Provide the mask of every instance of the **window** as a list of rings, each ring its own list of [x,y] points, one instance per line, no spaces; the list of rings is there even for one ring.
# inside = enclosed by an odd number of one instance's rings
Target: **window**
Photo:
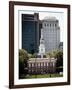
[[[51,23],[50,26],[51,28]]]
[[[45,26],[46,28],[46,23],[44,24]]]
[[[43,63],[41,63],[41,66],[43,66]]]
[[[55,23],[55,28],[57,26]]]
[[[40,50],[43,51],[43,49]]]
[[[46,25],[49,26],[49,24]]]
[[[54,27],[54,24],[53,25]]]
[[[49,63],[47,63],[47,66],[49,66]]]

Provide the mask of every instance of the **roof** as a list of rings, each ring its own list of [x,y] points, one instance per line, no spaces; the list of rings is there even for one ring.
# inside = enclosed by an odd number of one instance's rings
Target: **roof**
[[[56,17],[46,16],[46,18],[45,16],[43,20],[48,21],[57,21]]]
[[[28,63],[32,63],[39,62],[50,62],[50,59],[48,58],[33,58],[29,59]],[[51,62],[55,62],[57,60],[55,58],[51,58]]]

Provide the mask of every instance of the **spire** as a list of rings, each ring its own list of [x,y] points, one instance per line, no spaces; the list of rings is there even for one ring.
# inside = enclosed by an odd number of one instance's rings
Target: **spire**
[[[44,44],[44,40],[43,33],[43,29],[41,29],[41,33],[40,44]]]
[[[41,55],[42,59],[44,54],[45,56],[45,49],[44,40],[43,33],[43,29],[41,29],[41,35],[39,48],[39,55]]]
[[[41,29],[41,39],[43,39],[43,29]]]

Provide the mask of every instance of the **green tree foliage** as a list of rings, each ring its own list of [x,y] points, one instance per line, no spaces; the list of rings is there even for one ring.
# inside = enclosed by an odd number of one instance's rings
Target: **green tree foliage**
[[[37,54],[35,52],[32,56],[32,58],[36,58],[37,56]]]
[[[37,56],[37,54],[35,53],[33,54],[28,54],[29,58],[36,58]]]
[[[55,58],[57,58],[56,66],[57,70],[56,68],[57,72],[63,71],[63,51],[59,50],[56,51],[54,51],[53,54]]]
[[[22,74],[26,75],[27,74],[27,70],[28,60],[29,59],[27,51],[23,49],[20,49],[19,52],[19,75],[21,78]]]
[[[56,71],[59,72],[61,71],[62,73],[63,69],[63,51],[59,50],[55,50],[55,51],[50,52],[45,55],[49,58],[50,58],[50,61],[52,57],[53,57],[57,59],[56,64]]]
[[[28,53],[28,57],[31,58],[32,58],[32,54]]]
[[[52,58],[53,57],[52,52],[50,52],[46,54],[47,59],[48,58]]]
[[[55,51],[54,50],[53,54],[56,59],[57,57],[57,66],[63,66],[63,52],[59,50]]]

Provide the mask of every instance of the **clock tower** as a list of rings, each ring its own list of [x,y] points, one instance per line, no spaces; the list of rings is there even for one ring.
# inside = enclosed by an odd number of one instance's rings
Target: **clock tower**
[[[39,56],[40,54],[42,59],[45,54],[45,44],[43,36],[43,29],[41,29],[41,35],[39,48]]]

